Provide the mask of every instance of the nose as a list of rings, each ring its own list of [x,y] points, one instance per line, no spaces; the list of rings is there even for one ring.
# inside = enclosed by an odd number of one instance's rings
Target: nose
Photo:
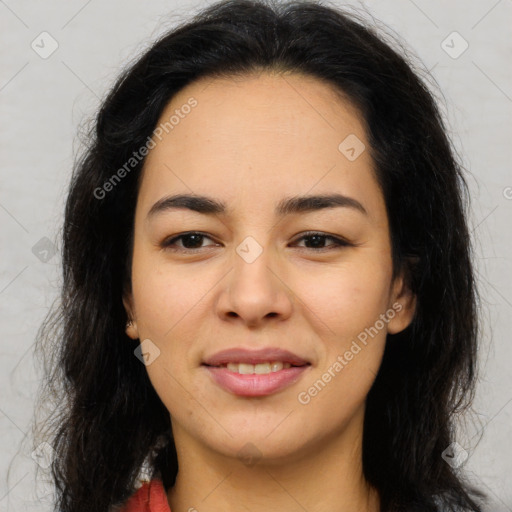
[[[276,257],[269,251],[265,249],[254,260],[245,257],[242,252],[235,255],[233,268],[223,281],[224,287],[217,303],[218,313],[223,320],[238,321],[251,328],[256,328],[269,321],[278,322],[289,318],[293,309],[293,291],[286,282],[286,273],[279,265]]]

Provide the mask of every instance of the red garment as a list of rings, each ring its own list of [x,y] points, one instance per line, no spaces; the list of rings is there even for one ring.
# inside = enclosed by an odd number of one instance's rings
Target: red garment
[[[142,486],[130,497],[123,507],[121,512],[171,512],[168,502],[166,493],[161,480],[156,478],[148,482],[144,482]]]

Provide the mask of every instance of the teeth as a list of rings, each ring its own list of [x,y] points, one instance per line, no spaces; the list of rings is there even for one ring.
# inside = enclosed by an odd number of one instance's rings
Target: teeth
[[[275,362],[268,362],[256,364],[238,363],[229,363],[226,365],[221,365],[221,367],[226,367],[230,371],[242,374],[266,374],[279,371],[283,369],[291,368],[291,363],[284,363],[277,361]]]

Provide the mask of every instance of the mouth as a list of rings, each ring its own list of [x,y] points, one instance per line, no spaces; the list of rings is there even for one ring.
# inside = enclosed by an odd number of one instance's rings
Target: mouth
[[[235,365],[232,370],[226,366],[214,366],[202,365],[214,384],[233,395],[244,397],[262,397],[276,393],[289,387],[298,381],[312,366],[309,363],[301,366],[292,366],[288,364],[286,366],[282,363],[277,363],[273,370],[263,373],[257,373],[252,367],[254,365]],[[242,366],[242,371],[246,371],[245,366],[251,366],[252,368],[246,369],[252,373],[239,373],[240,366]],[[266,371],[269,365],[264,364]]]
[[[310,363],[306,363],[299,365],[281,361],[274,361],[272,362],[265,362],[254,364],[247,363],[231,362],[219,365],[207,365],[203,363],[203,365],[213,368],[223,368],[228,370],[231,372],[243,375],[250,375],[254,374],[263,375],[278,372],[284,369],[287,369],[293,367],[301,367],[310,365]]]
[[[220,351],[211,356],[207,357],[203,362],[204,365],[216,367],[225,366],[229,364],[243,365],[251,365],[256,366],[262,364],[267,364],[271,365],[275,363],[290,364],[290,366],[301,366],[310,363],[305,359],[292,352],[276,347],[257,349],[248,349],[241,347],[237,347]]]
[[[230,393],[238,396],[249,397],[259,397],[276,393],[294,384],[312,366],[310,362],[289,351],[276,348],[253,350],[239,348],[222,351],[206,359],[201,365],[207,372],[214,383]]]

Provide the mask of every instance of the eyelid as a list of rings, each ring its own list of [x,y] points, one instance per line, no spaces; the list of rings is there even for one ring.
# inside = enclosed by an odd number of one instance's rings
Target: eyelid
[[[326,239],[331,239],[334,243],[322,248],[314,248],[302,247],[300,248],[308,252],[319,253],[326,252],[338,248],[354,246],[357,244],[350,242],[342,237],[319,231],[307,231],[300,234],[292,243],[296,243],[305,239],[316,235]],[[208,246],[191,249],[178,247],[172,249],[171,244],[189,235],[199,235],[204,238],[207,238],[213,241],[213,238],[207,233],[199,231],[188,231],[166,238],[160,245],[162,249],[177,252],[196,253],[208,247],[216,246],[213,244]]]
[[[294,244],[295,243],[302,240],[316,235],[326,239],[332,240],[335,243],[330,246],[318,249],[313,249],[304,247],[305,250],[316,252],[320,252],[330,250],[329,247],[339,247],[352,246],[355,245],[342,237],[319,231],[306,231],[308,232],[301,233],[299,237],[294,240]]]
[[[174,250],[169,247],[171,243],[173,243],[181,239],[186,236],[191,235],[199,235],[203,237],[208,239],[213,240],[211,236],[204,232],[198,231],[188,231],[179,234],[168,237],[160,244],[161,248],[168,250]],[[202,247],[197,249],[189,249],[177,247],[176,251],[196,252],[206,247]],[[207,247],[214,246],[212,245]]]

